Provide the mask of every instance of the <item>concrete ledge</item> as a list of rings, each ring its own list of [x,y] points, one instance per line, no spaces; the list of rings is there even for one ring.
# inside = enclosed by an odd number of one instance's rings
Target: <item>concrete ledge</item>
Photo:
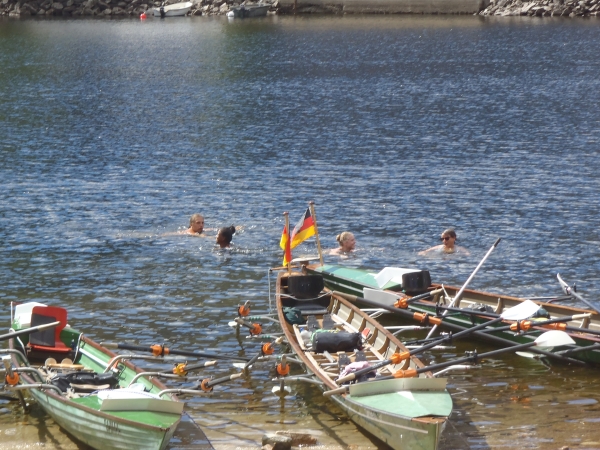
[[[340,0],[336,1],[308,0],[279,0],[279,4],[286,10],[293,9],[295,4],[299,13],[314,12],[331,12],[371,14],[476,14],[489,6],[490,0]]]

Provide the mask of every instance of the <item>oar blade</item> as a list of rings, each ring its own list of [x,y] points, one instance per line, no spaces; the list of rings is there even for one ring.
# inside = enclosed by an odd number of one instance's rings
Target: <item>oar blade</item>
[[[566,333],[562,331],[556,330],[552,330],[546,332],[541,335],[534,341],[536,346],[542,348],[549,348],[575,344],[575,341]]]
[[[511,308],[505,310],[501,315],[502,319],[514,321],[527,319],[537,312],[540,308],[540,306],[530,300],[526,300]]]

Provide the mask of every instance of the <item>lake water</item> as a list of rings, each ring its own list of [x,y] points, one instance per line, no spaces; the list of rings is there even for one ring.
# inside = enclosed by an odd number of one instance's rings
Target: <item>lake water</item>
[[[314,200],[322,246],[333,249],[337,233],[351,229],[359,242],[355,256],[341,261],[330,255],[325,260],[375,270],[388,266],[428,268],[434,281],[462,285],[497,238],[503,238],[469,287],[520,296],[559,294],[558,272],[586,298],[600,306],[599,207],[600,185],[600,20],[566,19],[399,16],[271,17],[251,21],[201,17],[139,20],[0,20],[0,297],[3,307],[0,318],[8,327],[10,302],[41,301],[69,308],[69,322],[96,340],[149,344],[165,342],[174,348],[247,356],[258,353],[259,343],[237,335],[228,325],[240,303],[251,300],[254,314],[268,312],[275,275],[267,269],[281,264],[280,238],[285,210],[294,224],[310,202]],[[444,437],[443,449],[600,448],[598,370],[548,365],[508,354],[448,380],[456,408]],[[265,362],[242,379],[216,387],[213,394],[189,400],[187,410],[217,448],[257,448],[265,430],[311,430],[326,449],[375,449],[380,443],[361,432],[311,385],[291,385],[292,394],[283,401],[271,394],[273,368]],[[0,396],[0,447],[81,448],[39,410],[24,416],[16,404]],[[208,228],[242,224],[231,250],[216,250],[213,237],[197,238],[168,234],[185,229],[193,212],[203,212]],[[472,252],[469,257],[424,258],[416,252],[438,243],[441,230],[455,226],[461,243]],[[472,341],[449,350],[424,354],[425,362],[438,362],[469,349],[490,349]],[[199,442],[183,429],[170,448],[193,448]],[[237,371],[226,361],[206,371],[206,376],[223,376]],[[295,256],[316,253],[312,240],[294,250]]]

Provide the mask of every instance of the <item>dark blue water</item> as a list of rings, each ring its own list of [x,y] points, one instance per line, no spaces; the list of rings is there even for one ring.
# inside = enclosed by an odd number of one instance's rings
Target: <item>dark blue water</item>
[[[269,310],[268,268],[281,264],[279,242],[285,210],[294,224],[313,200],[323,247],[336,247],[335,236],[346,229],[356,233],[358,252],[343,264],[377,270],[385,266],[429,268],[434,281],[462,285],[498,236],[501,243],[471,283],[472,288],[521,296],[559,294],[558,272],[589,300],[600,305],[599,247],[600,139],[600,22],[592,20],[456,17],[275,17],[243,21],[201,17],[160,20],[0,20],[0,298],[5,308],[0,317],[8,324],[10,301],[46,301],[69,308],[70,322],[95,339],[157,343],[229,354],[254,355],[259,344],[236,336],[227,324],[239,303],[251,299],[256,313]],[[596,371],[552,367],[506,355],[490,367],[453,378],[457,414],[445,448],[599,448],[600,435],[593,427],[599,416]],[[218,445],[257,445],[264,430],[284,427],[319,430],[323,444],[378,446],[357,431],[310,386],[297,386],[285,403],[272,396],[269,367],[265,365],[241,382],[225,385],[209,397],[190,401],[189,411]],[[168,234],[185,229],[193,212],[203,212],[208,228],[242,224],[230,250],[217,250],[213,237],[197,238]],[[438,243],[440,231],[452,225],[472,256],[441,259],[420,257],[417,252]],[[0,399],[0,429],[20,443],[17,407]],[[233,367],[224,363],[206,372],[217,377],[234,372]],[[295,255],[316,253],[313,241],[294,250]],[[30,423],[35,431],[47,425]]]

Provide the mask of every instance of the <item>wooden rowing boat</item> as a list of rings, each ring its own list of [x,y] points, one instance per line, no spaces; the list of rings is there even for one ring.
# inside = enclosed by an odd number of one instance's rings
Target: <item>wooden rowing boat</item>
[[[340,388],[336,381],[342,371],[356,367],[374,365],[379,362],[389,359],[392,355],[407,351],[401,342],[376,321],[340,296],[320,289],[323,285],[322,276],[309,276],[299,273],[280,272],[277,280],[276,295],[277,314],[285,336],[290,346],[314,381],[326,392],[339,392],[330,397],[355,423],[395,449],[413,449],[430,450],[438,448],[440,436],[452,411],[452,400],[446,388],[446,379],[434,378],[431,372],[425,372],[415,378],[380,380],[376,378],[390,376],[400,370],[423,368],[423,363],[413,356],[397,364],[390,364],[376,370],[378,375],[369,381],[360,379],[356,383]],[[294,314],[307,320],[307,324],[289,323],[289,316]],[[307,343],[307,333],[312,333],[312,343]]]
[[[408,275],[389,279],[382,287],[378,282],[379,272],[350,268],[337,265],[315,265],[304,266],[307,274],[322,274],[326,286],[332,290],[347,294],[362,306],[374,306],[374,302],[384,307],[393,307],[398,316],[406,319],[423,321],[435,317],[441,317],[445,310],[439,307],[449,306],[461,289],[457,287],[430,283],[429,274],[424,271],[407,271]],[[531,318],[529,324],[513,330],[486,330],[474,332],[471,337],[502,346],[507,346],[532,342],[552,325],[535,325],[550,319],[567,319],[574,316],[578,318],[563,323],[562,329],[570,335],[576,344],[556,349],[551,353],[545,352],[541,353],[554,360],[565,362],[584,363],[596,365],[600,364],[600,314],[593,310],[561,305],[546,300],[534,302],[542,307],[536,318]],[[462,295],[453,306],[452,312],[444,316],[440,326],[455,332],[464,330],[489,320],[489,314],[498,314],[521,303],[527,299],[467,289],[463,289]],[[409,299],[428,293],[432,295],[413,302]],[[409,300],[401,308],[395,307],[399,299]],[[495,328],[504,327],[507,324],[496,324]]]
[[[0,350],[6,376],[6,389],[14,391],[21,395],[25,389],[37,402],[61,427],[78,440],[96,449],[165,449],[180,422],[184,405],[175,394],[156,378],[146,375],[129,361],[127,355],[117,355],[67,325],[65,309],[31,303],[17,306],[12,329],[17,332],[45,323],[58,323],[57,327],[9,338],[9,349]]]

